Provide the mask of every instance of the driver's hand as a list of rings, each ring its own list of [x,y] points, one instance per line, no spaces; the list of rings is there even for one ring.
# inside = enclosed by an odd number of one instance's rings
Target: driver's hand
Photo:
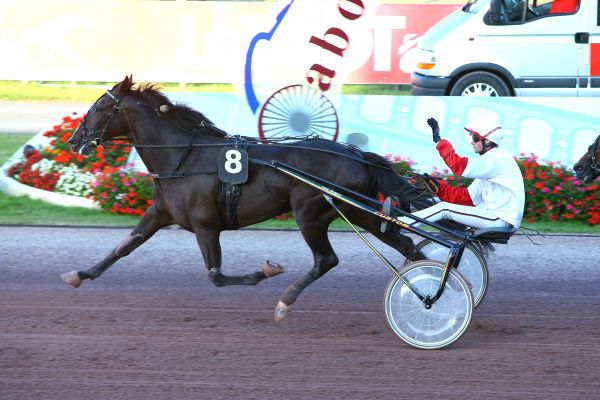
[[[439,183],[436,179],[430,176],[426,173],[424,173],[423,176],[425,182],[435,195],[439,189],[440,184]]]
[[[438,143],[441,139],[439,132],[440,132],[439,125],[436,119],[434,118],[430,118],[428,119],[427,120],[427,124],[431,127],[432,131],[432,138],[434,142],[434,143]]]

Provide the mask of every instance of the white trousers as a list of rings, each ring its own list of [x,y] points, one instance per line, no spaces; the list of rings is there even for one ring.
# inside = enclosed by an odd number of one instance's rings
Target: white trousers
[[[431,222],[436,222],[442,220],[451,220],[465,225],[470,227],[477,228],[508,227],[512,225],[499,218],[489,211],[481,207],[477,207],[461,205],[445,202],[440,202],[435,205],[411,214]],[[402,217],[398,219],[410,225],[419,225],[417,221],[408,217]]]

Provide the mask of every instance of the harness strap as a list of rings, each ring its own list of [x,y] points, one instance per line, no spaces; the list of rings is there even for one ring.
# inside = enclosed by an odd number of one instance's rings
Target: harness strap
[[[181,156],[179,160],[176,165],[175,169],[173,170],[172,174],[177,176],[178,178],[180,174],[182,178],[184,176],[186,175],[182,172],[178,172],[179,169],[187,158],[188,158],[191,153],[193,149],[193,145],[195,140],[195,136],[194,135],[190,135],[190,142],[188,147],[184,153]]]
[[[193,175],[207,175],[214,174],[218,172],[216,169],[211,169],[209,170],[201,171],[189,173],[179,172],[157,172],[149,173],[149,177],[150,176],[155,179],[163,179],[178,178],[182,178]]]
[[[394,168],[381,165],[370,162],[359,156],[354,156],[336,151],[306,146],[297,146],[293,144],[271,143],[266,143],[269,146],[288,148],[299,150],[307,150],[335,155],[359,162],[363,164],[386,170],[395,171]],[[138,148],[188,148],[189,145],[133,145],[125,143],[120,143],[106,142],[105,145],[130,146]],[[228,142],[224,143],[212,143],[208,144],[196,143],[191,145],[193,148],[200,147],[224,147],[231,146],[232,142]],[[255,146],[265,147],[265,143],[252,142],[247,140],[248,139],[244,138],[244,146],[250,147]],[[356,153],[356,148],[350,147],[346,147],[351,151]]]

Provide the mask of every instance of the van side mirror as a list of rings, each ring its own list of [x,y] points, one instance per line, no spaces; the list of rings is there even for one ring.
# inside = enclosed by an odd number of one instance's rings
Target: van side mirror
[[[575,34],[575,43],[584,44],[590,43],[589,42],[589,36],[590,36],[589,32],[578,32],[576,33]]]

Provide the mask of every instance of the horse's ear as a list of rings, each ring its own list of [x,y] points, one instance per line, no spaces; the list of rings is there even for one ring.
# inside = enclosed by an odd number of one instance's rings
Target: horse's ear
[[[133,80],[132,75],[128,75],[130,76],[125,76],[125,78],[120,82],[115,85],[114,85],[113,89],[116,90],[118,89],[120,92],[129,91],[133,85]]]

